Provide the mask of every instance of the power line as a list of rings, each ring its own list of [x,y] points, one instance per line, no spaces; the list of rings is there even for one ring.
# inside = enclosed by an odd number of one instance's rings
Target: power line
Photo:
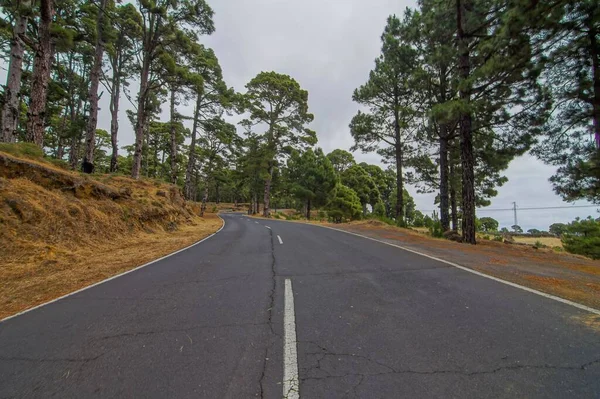
[[[559,206],[537,207],[529,207],[523,208],[519,207],[518,209],[519,211],[524,210],[540,210],[559,209],[563,209],[586,208],[599,208],[600,210],[600,205],[575,205],[571,206]],[[514,211],[514,207],[512,208],[490,208],[492,209],[481,208],[476,210],[477,212],[500,211]],[[438,211],[438,209],[433,210],[421,210],[421,212],[429,212]]]

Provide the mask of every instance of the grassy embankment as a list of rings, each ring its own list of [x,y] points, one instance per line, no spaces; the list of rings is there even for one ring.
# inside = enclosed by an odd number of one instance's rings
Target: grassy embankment
[[[1,144],[0,149],[0,273],[0,319],[148,262],[191,244],[213,233],[221,226],[222,222],[215,213],[209,213],[199,218],[199,204],[184,201],[177,187],[154,180],[136,180],[116,175],[85,175],[67,170],[45,158],[31,146]]]

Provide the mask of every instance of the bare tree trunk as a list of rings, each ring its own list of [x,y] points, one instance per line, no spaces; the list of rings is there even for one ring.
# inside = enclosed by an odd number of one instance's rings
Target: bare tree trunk
[[[135,179],[139,179],[142,165],[142,155],[146,124],[146,106],[148,91],[148,83],[150,68],[150,62],[149,55],[145,53],[140,80],[140,89],[138,97],[138,106],[135,133],[135,143],[132,170],[132,177]]]
[[[403,226],[404,223],[404,215],[403,208],[404,210],[403,187],[403,170],[402,166],[403,160],[401,145],[397,144],[395,149],[396,167],[396,191],[397,197],[396,201],[395,212],[396,222]],[[398,129],[397,138],[399,141],[399,131]]]
[[[439,124],[440,166],[440,222],[443,232],[450,230],[449,201],[449,179],[448,175],[449,171],[448,158],[450,134],[446,121]],[[447,78],[447,68],[445,64],[440,65],[439,77],[440,81],[439,86],[439,101],[442,103],[446,102],[448,97]]]
[[[56,154],[56,158],[62,160],[62,159],[64,156],[64,143],[63,145],[64,138],[61,136],[58,137],[58,142]]]
[[[307,220],[310,220],[311,218],[311,203],[310,199],[307,200],[306,209],[306,216]]]
[[[176,100],[175,91],[176,87],[173,84],[171,87],[170,110],[170,154],[171,176],[171,183],[176,184],[177,182],[177,152],[176,129],[176,125],[175,98]]]
[[[199,169],[195,169],[194,174],[194,201],[196,201],[198,200],[197,195],[197,188],[199,179],[198,170]]]
[[[100,0],[97,12],[97,34],[95,46],[94,63],[90,72],[90,77],[89,100],[90,108],[86,132],[86,149],[83,161],[83,171],[90,174],[93,170],[96,134],[98,115],[98,99],[99,101],[98,91],[104,51],[103,26],[104,14],[107,0]]]
[[[33,68],[30,105],[27,114],[28,119],[27,124],[27,141],[33,142],[40,147],[43,147],[45,124],[46,104],[51,65],[53,53],[53,48],[51,36],[51,26],[53,17],[55,12],[53,0],[41,0],[40,9],[40,18],[38,30],[39,40],[35,47],[34,64]]]
[[[209,181],[208,176],[205,180],[204,195],[203,193],[201,208],[200,216],[204,216],[204,214],[206,210],[209,193]]]
[[[460,115],[460,141],[462,168],[462,237],[464,242],[472,244],[476,244],[475,224],[475,201],[474,178],[474,159],[472,139],[472,120],[470,111],[462,111]],[[470,102],[470,89],[463,84],[469,79],[470,71],[469,39],[465,33],[464,28],[466,18],[465,13],[467,8],[461,0],[457,0],[457,26],[459,57],[458,62],[459,72],[463,85],[460,85],[459,95],[464,104],[468,106]]]
[[[77,135],[73,135],[71,139],[71,144],[69,152],[69,162],[71,169],[76,169],[78,162],[79,149],[80,141],[78,136]]]
[[[402,146],[400,130],[399,112],[397,108],[394,111],[394,123],[395,145],[396,180],[396,194],[397,194],[395,210],[396,223],[404,226],[404,217],[403,178],[403,161]],[[395,92],[395,104],[398,105],[398,96]]]
[[[189,149],[188,160],[186,171],[184,190],[184,194],[188,200],[191,200],[193,195],[192,187],[193,183],[192,180],[192,176],[194,169],[196,160],[195,156],[196,138],[198,122],[200,110],[200,106],[201,96],[198,94],[194,115],[191,141]]]
[[[458,231],[458,211],[456,194],[455,181],[455,177],[454,179],[455,173],[454,165],[451,161],[450,163],[449,188],[450,186],[449,193],[451,213],[452,230]]]
[[[4,93],[4,101],[1,118],[1,128],[0,141],[9,142],[16,142],[16,133],[19,117],[20,94],[22,73],[23,69],[22,67],[25,48],[25,44],[21,37],[26,34],[28,19],[28,15],[21,15],[17,20],[13,29],[13,36],[11,42],[10,58],[6,86]],[[31,0],[22,0],[20,7],[27,8],[31,8]]]
[[[120,66],[115,74],[113,72],[113,80],[110,103],[111,121],[111,140],[112,152],[110,166],[110,172],[116,172],[118,169],[118,134],[119,126],[118,117],[120,97],[121,77]]]
[[[265,180],[264,191],[264,197],[263,216],[265,217],[269,217],[270,215],[270,194],[272,179],[274,168],[272,161],[269,167],[268,176]]]
[[[441,125],[440,128],[441,132],[439,141],[440,147],[440,220],[442,229],[444,232],[450,230],[449,209],[448,163],[448,139],[445,125]]]

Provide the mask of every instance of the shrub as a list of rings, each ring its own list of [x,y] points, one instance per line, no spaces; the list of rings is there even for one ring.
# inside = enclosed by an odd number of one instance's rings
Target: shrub
[[[554,250],[552,251],[559,252],[564,252],[564,249],[562,247],[558,246],[554,246],[552,249]]]
[[[583,255],[595,259],[600,259],[600,220],[594,220],[591,216],[586,219],[582,219],[578,218],[574,221],[567,225],[566,232],[563,233],[561,240],[566,251],[571,253]]]
[[[377,202],[373,208],[373,214],[379,217],[385,217],[386,213],[385,207],[383,203],[381,202]]]
[[[362,212],[362,207],[358,196],[355,191],[344,185],[338,184],[335,189],[331,199],[327,207],[329,218],[336,223],[340,223],[346,220],[351,220],[360,219]]]
[[[481,238],[485,240],[490,240],[491,239],[489,235],[485,235]]]
[[[327,212],[322,210],[319,210],[318,213],[318,217],[320,220],[324,220],[327,219]]]
[[[275,213],[274,216],[275,219],[281,219],[281,217],[279,213]]]
[[[537,240],[533,245],[534,248],[537,249],[548,247],[546,245],[541,242],[542,241]]]
[[[500,235],[496,235],[495,237],[494,235],[493,241],[501,242],[503,241],[503,237]]]
[[[442,230],[441,222],[437,220],[435,220],[429,228],[430,235],[433,237],[441,238],[445,235],[442,234],[444,233]]]

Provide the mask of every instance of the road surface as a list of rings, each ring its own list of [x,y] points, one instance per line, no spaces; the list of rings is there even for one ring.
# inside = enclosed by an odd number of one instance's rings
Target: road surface
[[[0,323],[0,397],[113,398],[386,398],[596,398],[600,397],[600,332],[580,322],[591,315],[583,310],[527,292],[385,244],[317,226],[247,218],[243,215],[223,215],[225,226],[219,233],[198,245],[140,269]]]

